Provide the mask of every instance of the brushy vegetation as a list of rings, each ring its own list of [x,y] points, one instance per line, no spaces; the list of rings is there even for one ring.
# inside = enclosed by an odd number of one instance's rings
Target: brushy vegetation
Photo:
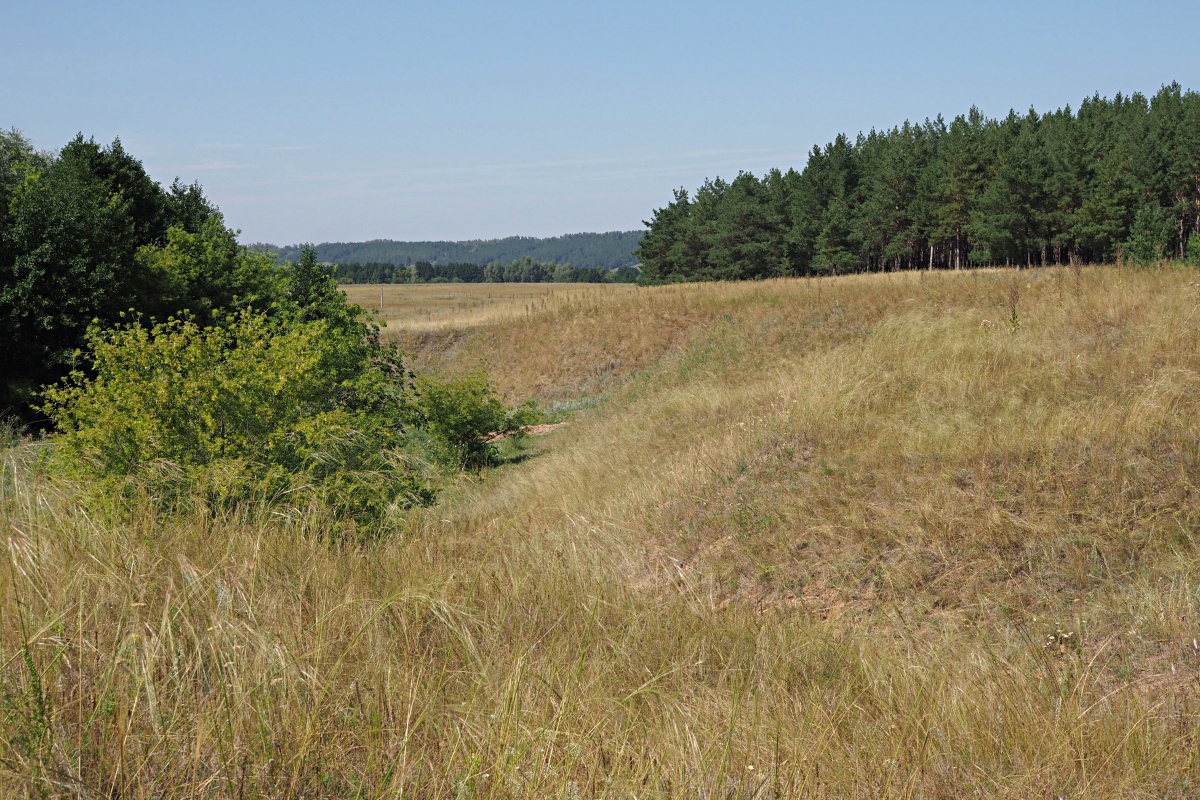
[[[394,349],[381,348],[357,326],[339,329],[328,320],[277,319],[243,310],[221,325],[201,327],[191,319],[173,320],[146,328],[139,321],[118,329],[94,329],[88,339],[90,370],[74,372],[67,384],[46,389],[44,409],[56,428],[50,463],[57,471],[94,481],[100,494],[120,496],[140,488],[160,502],[187,504],[198,497],[224,504],[285,498],[289,505],[316,501],[360,522],[377,521],[391,510],[430,500],[434,491],[420,473],[392,455],[404,441],[406,428],[419,422],[408,375]],[[473,432],[459,429],[459,435],[471,441]]]
[[[89,327],[116,324],[129,309],[160,319],[188,312],[207,325],[219,313],[247,307],[264,313],[288,299],[291,269],[277,265],[271,256],[242,249],[218,212],[204,197],[198,184],[164,187],[150,179],[140,162],[115,141],[108,148],[79,136],[56,153],[39,152],[17,131],[0,131],[0,409],[38,425],[41,421],[31,412],[41,386],[58,382],[72,370],[75,351],[82,347]]]
[[[41,409],[55,431],[43,464],[51,472],[86,484],[93,509],[122,514],[130,504],[146,501],[187,514],[199,505],[232,508],[250,503],[280,509],[320,508],[344,529],[328,536],[340,539],[347,526],[361,537],[386,528],[389,520],[413,506],[431,503],[444,479],[463,469],[479,469],[496,461],[495,437],[516,434],[539,417],[534,405],[509,410],[482,374],[441,380],[407,371],[395,346],[382,344],[360,308],[351,306],[309,248],[299,263],[286,266],[283,296],[266,311],[209,309],[205,326],[189,313],[157,324],[136,319],[112,328],[95,323],[86,335],[83,363],[59,384],[43,388]]]
[[[6,797],[1194,797],[1200,782],[1200,586],[1199,582],[1200,280],[1192,269],[1088,269],[929,273],[625,289],[578,296],[476,329],[419,335],[422,358],[450,376],[488,367],[498,386],[522,383],[565,403],[603,392],[605,398],[543,444],[540,455],[464,483],[432,508],[408,510],[385,539],[330,544],[321,508],[202,507],[180,516],[143,501],[117,522],[89,514],[85,491],[38,468],[45,446],[8,437],[0,482],[4,559],[0,583],[0,793]]]

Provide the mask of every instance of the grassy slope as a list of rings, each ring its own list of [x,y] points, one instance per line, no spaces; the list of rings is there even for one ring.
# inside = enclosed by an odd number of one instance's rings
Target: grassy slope
[[[9,568],[0,573],[0,653],[4,666],[0,795],[33,789],[137,796],[403,796],[408,797],[1193,796],[1200,773],[1195,739],[1200,683],[1197,478],[1200,474],[1200,289],[1194,272],[1090,270],[892,276],[632,290],[563,298],[460,332],[394,333],[426,363],[451,371],[485,366],[510,395],[575,403],[602,392],[603,401],[539,444],[539,454],[460,488],[389,541],[356,551],[319,542],[319,520],[273,516],[104,523],[72,505],[69,492],[30,475],[27,450],[9,450],[0,499]]]

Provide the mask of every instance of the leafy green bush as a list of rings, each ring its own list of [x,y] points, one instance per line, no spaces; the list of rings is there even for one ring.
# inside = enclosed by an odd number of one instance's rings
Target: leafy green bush
[[[507,409],[481,373],[443,382],[429,376],[415,382],[394,347],[385,347],[359,307],[347,305],[328,268],[317,263],[314,249],[305,247],[300,261],[270,280],[271,305],[230,292],[204,291],[203,297],[226,297],[227,308],[200,307],[199,315],[187,313],[156,324],[125,318],[113,329],[95,323],[86,334],[87,363],[57,385],[44,389],[42,410],[58,432],[50,465],[99,489],[108,497],[147,496],[155,503],[187,506],[198,498],[211,505],[230,507],[249,501],[315,507],[360,524],[378,524],[393,511],[433,501],[438,463],[451,469],[478,468],[496,461],[494,435],[515,433],[537,416],[531,406]],[[185,289],[195,275],[218,274],[216,270],[192,269],[214,252],[232,253],[219,225],[210,225],[201,236],[173,230],[167,248],[142,254],[156,271]]]
[[[215,325],[203,327],[186,317],[146,327],[138,320],[108,331],[94,327],[87,335],[91,372],[75,371],[65,383],[45,390],[43,410],[57,427],[55,463],[79,476],[119,482],[132,475],[147,479],[160,497],[169,498],[200,488],[213,499],[235,501],[251,496],[316,495],[339,512],[358,519],[379,519],[388,509],[429,501],[431,493],[416,469],[392,455],[415,416],[410,378],[397,354],[351,328],[340,330],[325,319],[303,321],[243,310]]]
[[[496,443],[499,437],[517,435],[522,428],[537,421],[537,411],[530,403],[513,409],[505,406],[482,373],[473,373],[465,376],[443,380],[428,375],[416,380],[417,405],[422,425],[434,440],[436,456],[444,463],[463,469],[478,469],[496,462]]]

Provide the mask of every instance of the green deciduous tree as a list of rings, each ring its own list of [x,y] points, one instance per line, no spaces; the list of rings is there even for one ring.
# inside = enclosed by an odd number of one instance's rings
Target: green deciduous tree
[[[90,164],[68,153],[45,172],[31,172],[11,198],[3,233],[5,260],[0,265],[0,357],[0,405],[21,407],[38,386],[64,374],[89,325],[97,318],[109,322],[142,299],[133,258],[139,244],[130,202],[119,192],[115,193],[91,171]]]
[[[262,261],[239,252],[234,236],[196,186],[177,183],[164,190],[117,141],[105,148],[78,135],[55,156],[38,153],[14,131],[0,138],[0,300],[0,410],[26,411],[39,386],[54,382],[66,374],[90,324],[112,325],[128,310],[163,316],[190,307],[203,319],[213,309],[236,305],[231,298],[255,298],[268,304],[275,279]]]
[[[199,223],[198,230],[193,233],[182,227],[168,228],[165,244],[159,246],[147,245],[137,252],[137,264],[145,289],[140,311],[161,318],[186,309],[201,324],[212,323],[216,311],[250,307],[266,310],[285,296],[287,273],[269,254],[248,251],[238,245],[234,233],[226,228],[220,213],[213,213]]]

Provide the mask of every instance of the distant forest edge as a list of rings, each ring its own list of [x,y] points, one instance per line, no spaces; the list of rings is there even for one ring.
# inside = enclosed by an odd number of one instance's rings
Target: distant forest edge
[[[436,264],[472,264],[483,266],[493,262],[511,263],[524,256],[540,262],[568,263],[580,268],[595,268],[613,269],[638,263],[634,253],[644,235],[643,231],[615,231],[602,233],[581,233],[545,238],[518,236],[489,240],[407,242],[387,240],[374,240],[366,242],[331,242],[316,245],[317,256],[322,262],[336,264],[386,264],[408,266],[421,262]],[[267,244],[252,244],[250,248],[268,250],[284,261],[298,260],[302,244],[280,247]]]
[[[681,187],[667,207],[655,210],[637,252],[645,282],[707,280],[1009,264],[1024,265],[1177,259],[1200,263],[1200,95],[1173,83],[1149,99],[1142,95],[1086,98],[1075,113],[1069,107],[1040,116],[1036,111],[989,120],[976,108],[947,124],[943,118],[850,137],[841,134],[823,148],[814,147],[802,172],[773,170],[761,178],[743,172],[730,182],[715,177],[691,193]]]
[[[491,283],[632,283],[640,278],[638,267],[627,265],[611,269],[603,267],[577,267],[552,261],[540,262],[528,256],[522,256],[508,263],[497,261],[484,265],[461,262],[439,264],[420,262],[407,266],[376,262],[372,263],[347,263],[334,265],[334,276],[339,284]]]

